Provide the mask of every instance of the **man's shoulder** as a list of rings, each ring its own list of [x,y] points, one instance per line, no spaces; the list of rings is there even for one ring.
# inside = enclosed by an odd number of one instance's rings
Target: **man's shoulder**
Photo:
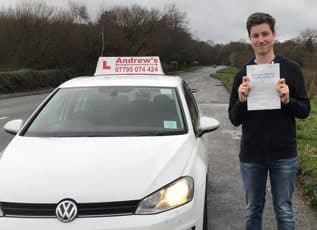
[[[246,70],[248,65],[253,65],[255,64],[254,61],[255,58],[252,58],[252,59],[243,65],[237,73],[236,75],[238,76],[242,76],[246,75]]]
[[[298,76],[303,75],[302,71],[299,64],[295,61],[291,59],[287,58],[283,56],[279,56],[282,57],[278,59],[277,63],[281,64],[280,65],[280,68],[281,74],[285,75],[288,78],[298,79]]]
[[[280,63],[282,65],[286,65],[292,67],[299,68],[299,64],[296,61],[281,55],[277,55],[274,61],[277,63]]]

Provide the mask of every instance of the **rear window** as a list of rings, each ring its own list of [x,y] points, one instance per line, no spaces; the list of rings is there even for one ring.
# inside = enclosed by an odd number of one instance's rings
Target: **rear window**
[[[25,136],[49,137],[113,136],[138,136],[173,135],[186,133],[183,114],[176,88],[146,87],[124,87],[112,86],[110,87],[64,88],[60,89],[40,111],[24,133]]]

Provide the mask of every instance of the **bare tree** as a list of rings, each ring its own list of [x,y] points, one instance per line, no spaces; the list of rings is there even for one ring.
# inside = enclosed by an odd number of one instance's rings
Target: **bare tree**
[[[189,26],[189,21],[187,20],[187,16],[185,12],[180,11],[176,6],[175,4],[171,4],[166,6],[166,11],[164,15],[164,19],[166,20],[168,27],[172,29],[173,30],[180,30],[188,31]]]
[[[68,3],[70,14],[73,19],[75,23],[86,23],[90,22],[90,18],[89,18],[86,6],[76,2],[69,0]]]

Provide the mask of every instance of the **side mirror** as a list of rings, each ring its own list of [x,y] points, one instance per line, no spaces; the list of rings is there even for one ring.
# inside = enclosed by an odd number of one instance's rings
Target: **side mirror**
[[[18,131],[19,131],[23,124],[23,120],[21,119],[15,119],[17,120],[12,120],[6,123],[4,127],[4,129],[7,133],[11,134],[16,135]]]
[[[210,132],[215,130],[219,127],[219,123],[216,119],[209,117],[205,117],[205,116],[200,118],[200,126],[198,130],[197,136],[200,137],[205,133]]]

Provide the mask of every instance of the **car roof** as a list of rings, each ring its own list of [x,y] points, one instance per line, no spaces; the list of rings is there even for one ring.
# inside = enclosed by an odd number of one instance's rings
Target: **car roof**
[[[106,76],[86,76],[74,78],[65,82],[58,87],[61,88],[85,87],[102,86],[140,86],[161,87],[181,87],[182,83],[182,79],[180,77],[176,76],[160,75],[162,76],[154,75],[110,75]]]

